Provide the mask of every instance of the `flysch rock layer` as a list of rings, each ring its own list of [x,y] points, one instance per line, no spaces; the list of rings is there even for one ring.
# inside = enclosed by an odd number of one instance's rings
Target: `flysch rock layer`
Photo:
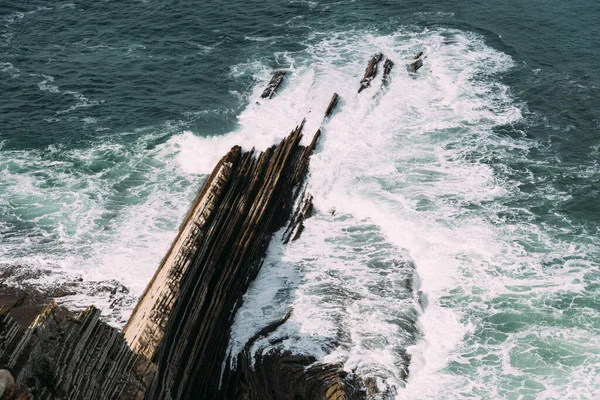
[[[1,399],[83,400],[142,399],[155,370],[155,366],[146,358],[131,351],[124,340],[120,331],[99,320],[100,311],[91,306],[74,317],[65,317],[55,314],[56,304],[52,303],[43,310],[26,330],[21,330],[19,324],[7,313],[0,309],[0,364],[8,370],[15,378],[16,386],[7,388],[2,395]]]
[[[167,322],[174,303],[179,295],[179,289],[180,281],[189,266],[193,256],[206,236],[210,227],[208,223],[216,206],[221,200],[226,186],[231,176],[236,151],[232,151],[219,161],[212,174],[207,180],[192,207],[177,236],[147,288],[139,300],[123,331],[125,338],[133,350],[151,359],[163,337]]]
[[[223,398],[223,393],[219,392],[221,369],[226,356],[230,328],[236,312],[248,287],[258,273],[273,233],[283,227],[291,216],[294,202],[302,186],[307,170],[310,156],[316,145],[320,132],[316,134],[309,146],[300,146],[302,124],[283,141],[259,154],[253,151],[245,152],[235,146],[224,158],[221,163],[231,165],[229,179],[223,183],[221,196],[216,196],[212,210],[201,228],[205,233],[190,261],[189,267],[181,278],[180,292],[167,323],[163,339],[155,355],[158,370],[150,389],[146,394],[146,399]]]

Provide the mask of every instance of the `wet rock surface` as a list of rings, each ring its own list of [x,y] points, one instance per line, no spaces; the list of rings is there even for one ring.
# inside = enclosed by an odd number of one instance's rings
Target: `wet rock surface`
[[[109,309],[115,314],[119,314],[122,309],[129,306],[135,302],[135,298],[124,285],[117,281],[109,279],[100,281],[86,281],[81,277],[63,274],[60,269],[38,268],[27,265],[0,265],[0,305],[6,309],[11,309],[11,313],[16,320],[23,325],[28,325],[42,309],[54,299],[60,304],[69,303],[76,296],[85,296],[89,298],[96,298],[101,302],[107,304]],[[19,300],[23,300],[17,307],[13,307]]]
[[[330,117],[333,112],[338,104],[339,96],[337,93],[334,93],[325,112],[325,117]]]
[[[279,87],[282,83],[287,72],[281,71],[275,72],[267,86],[261,95],[261,98],[272,98],[275,93]]]
[[[424,53],[421,51],[414,56],[415,61],[411,63],[409,67],[409,71],[412,73],[416,73],[423,65]]]
[[[394,63],[390,59],[386,59],[383,66],[383,85],[385,86],[389,85],[390,80],[391,80],[390,76]]]
[[[378,65],[382,59],[383,55],[382,53],[376,53],[369,61],[362,79],[360,82],[360,86],[358,90],[358,93],[362,92],[365,89],[369,87],[371,82],[375,77],[378,69]]]

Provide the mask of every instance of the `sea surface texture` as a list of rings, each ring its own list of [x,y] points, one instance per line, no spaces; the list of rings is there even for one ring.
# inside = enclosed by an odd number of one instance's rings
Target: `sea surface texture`
[[[323,125],[323,136],[311,162],[308,190],[315,196],[315,211],[300,240],[284,247],[272,245],[262,271],[238,313],[231,340],[232,353],[265,324],[295,310],[287,326],[299,333],[285,343],[291,348],[342,362],[347,369],[375,379],[382,390],[404,399],[593,399],[600,393],[600,2],[588,0],[552,1],[401,1],[364,0],[166,1],[0,1],[0,272],[10,271],[4,284],[75,288],[58,301],[75,308],[95,303],[112,325],[122,326],[166,251],[198,189],[219,158],[234,144],[262,149],[279,141],[305,117],[309,137],[323,122],[322,115],[333,92],[340,93],[339,109]],[[383,87],[380,74],[368,90],[356,94],[367,61],[377,51],[395,61],[389,86]],[[274,70],[289,72],[283,85],[271,101],[259,97]],[[406,67],[416,52],[425,51],[424,67],[411,77]],[[405,350],[411,357],[408,381],[404,383],[401,369]],[[419,325],[413,330],[405,322],[416,311]],[[419,297],[420,307],[406,301],[409,290]]]

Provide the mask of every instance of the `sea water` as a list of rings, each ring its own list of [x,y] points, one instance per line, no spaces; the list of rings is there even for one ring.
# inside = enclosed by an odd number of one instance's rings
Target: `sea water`
[[[381,390],[403,399],[442,398],[593,398],[600,392],[599,237],[600,211],[598,29],[599,6],[592,2],[580,0],[571,2],[482,4],[471,1],[448,1],[441,4],[347,1],[191,2],[139,1],[0,4],[0,262],[8,285],[70,286],[76,293],[58,299],[74,309],[92,303],[104,310],[104,318],[116,327],[123,325],[172,240],[195,194],[218,160],[235,144],[262,149],[276,143],[305,118],[306,142],[319,127],[324,133],[312,158],[306,187],[315,198],[315,210],[300,240],[282,247],[274,240],[257,281],[249,289],[232,331],[230,351],[234,354],[260,328],[294,310],[280,333],[285,347],[343,364],[346,369],[375,379]],[[366,62],[377,51],[396,62],[387,87],[379,77],[359,96],[357,92]],[[289,72],[283,85],[271,101],[259,98],[274,69]],[[425,51],[424,67],[414,76],[406,68],[416,52]],[[322,115],[334,91],[341,95],[338,107],[329,120]],[[410,357],[407,380],[403,380],[406,357]]]

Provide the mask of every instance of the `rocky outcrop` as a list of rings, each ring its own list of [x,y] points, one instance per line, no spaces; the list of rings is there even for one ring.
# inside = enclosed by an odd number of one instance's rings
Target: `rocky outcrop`
[[[131,351],[118,330],[99,320],[100,311],[91,306],[74,317],[61,317],[55,313],[56,305],[52,303],[42,311],[28,328],[23,331],[10,315],[0,310],[0,336],[2,343],[0,350],[0,364],[11,371],[15,378],[18,388],[4,394],[4,399],[14,398],[55,399],[141,399],[153,375],[155,368],[153,364],[144,357]]]
[[[369,87],[371,82],[375,77],[377,73],[379,63],[383,57],[383,53],[376,53],[370,60],[368,64],[363,77],[360,82],[360,86],[358,90],[358,93],[362,92],[365,89]]]
[[[316,134],[309,146],[300,146],[302,124],[278,145],[258,154],[253,151],[244,152],[238,147],[234,147],[221,163],[231,165],[229,177],[223,184],[223,193],[215,199],[214,208],[202,228],[206,233],[181,280],[181,289],[166,326],[165,335],[155,356],[158,370],[150,389],[146,395],[146,399],[215,398],[219,397],[219,382],[221,370],[226,354],[230,327],[243,295],[258,272],[273,233],[282,227],[291,215],[294,201],[298,194],[307,171],[309,159],[320,133]]]
[[[267,86],[261,95],[261,98],[272,98],[276,91],[282,83],[285,76],[287,72],[281,71],[275,72]]]
[[[180,293],[180,283],[196,253],[206,237],[210,228],[209,222],[217,206],[222,199],[226,188],[231,178],[236,151],[232,151],[228,155],[221,159],[210,176],[205,182],[179,232],[154,276],[139,300],[132,314],[123,331],[125,338],[133,350],[151,359],[162,339],[173,306]]]
[[[282,346],[282,340],[270,336],[289,319],[293,309],[285,317],[263,328],[246,343],[239,354],[227,354],[231,326],[250,284],[257,276],[274,233],[281,230],[284,244],[298,240],[313,212],[313,198],[304,185],[311,157],[321,135],[319,128],[307,145],[302,144],[304,122],[278,144],[260,152],[233,147],[217,164],[200,191],[172,244],[121,333],[100,320],[100,311],[91,306],[76,315],[60,312],[54,303],[33,312],[47,297],[39,297],[22,317],[21,323],[34,319],[25,330],[1,305],[8,304],[12,314],[29,300],[13,293],[0,302],[0,372],[4,367],[15,380],[15,385],[7,375],[0,399],[121,399],[125,400],[226,399],[310,399],[349,400],[373,397],[377,391],[376,384],[346,371],[340,364],[328,364],[309,354],[293,353]],[[375,76],[383,55],[379,52],[369,61],[359,92],[368,87]],[[278,71],[260,97],[271,98],[286,74]],[[340,97],[334,94],[325,112],[325,122],[331,117]],[[385,60],[383,67],[383,84],[388,84],[393,62]],[[408,357],[404,368],[408,371]]]

